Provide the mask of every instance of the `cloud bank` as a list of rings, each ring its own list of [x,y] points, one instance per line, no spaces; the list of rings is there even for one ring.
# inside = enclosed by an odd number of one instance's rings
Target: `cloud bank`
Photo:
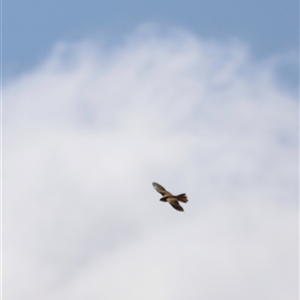
[[[246,45],[238,41],[219,42],[200,39],[185,32],[147,33],[142,31],[132,35],[123,45],[108,50],[96,41],[83,41],[76,43],[59,43],[43,63],[7,84],[3,91],[4,142],[3,153],[3,275],[4,299],[163,299],[226,299],[298,299],[298,105],[296,97],[281,85],[272,61],[254,61]],[[157,181],[175,193],[186,192],[190,200],[184,207],[186,212],[180,213],[159,200],[159,195],[152,189],[151,181]]]

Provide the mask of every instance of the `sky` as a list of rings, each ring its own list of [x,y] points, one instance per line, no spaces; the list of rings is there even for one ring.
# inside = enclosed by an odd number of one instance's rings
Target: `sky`
[[[206,39],[215,39],[225,41],[232,38],[241,39],[249,44],[254,57],[263,58],[288,52],[296,52],[298,62],[299,36],[299,4],[297,0],[267,0],[239,1],[233,0],[223,1],[219,0],[201,1],[188,0],[184,1],[156,0],[150,1],[90,0],[83,2],[78,0],[64,1],[55,0],[49,1],[29,0],[11,0],[2,2],[3,32],[3,75],[4,79],[14,76],[33,67],[47,56],[54,44],[60,41],[71,40],[75,41],[89,37],[102,38],[106,47],[122,44],[127,36],[131,34],[139,26],[146,23],[154,23],[165,29],[172,27],[182,28]],[[298,85],[298,63],[286,65],[282,71],[282,78],[294,85]]]
[[[291,300],[298,299],[299,272],[299,186],[298,29],[297,2],[256,1],[246,4],[230,1],[225,6],[222,1],[196,2],[144,1],[142,7],[135,2],[101,1],[50,3],[14,1],[3,2],[3,86],[2,90],[3,122],[3,267],[3,298],[11,300],[22,299],[150,299],[167,300],[194,299],[223,300],[254,299]],[[159,201],[160,195],[151,187],[154,180],[175,194],[186,193],[189,200],[184,206],[184,212],[178,212],[169,205]]]

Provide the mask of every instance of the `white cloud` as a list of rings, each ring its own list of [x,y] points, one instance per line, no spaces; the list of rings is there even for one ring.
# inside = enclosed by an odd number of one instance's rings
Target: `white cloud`
[[[236,41],[225,43],[201,40],[183,32],[163,35],[138,33],[123,45],[106,53],[96,42],[87,41],[75,44],[60,43],[42,65],[4,86],[4,163],[3,168],[4,224],[4,295],[6,299],[204,299],[296,299],[298,280],[298,202],[298,100],[280,85],[272,64],[253,61],[246,46]],[[151,185],[151,181],[157,181],[176,193],[186,192],[190,200],[182,215],[160,201]]]

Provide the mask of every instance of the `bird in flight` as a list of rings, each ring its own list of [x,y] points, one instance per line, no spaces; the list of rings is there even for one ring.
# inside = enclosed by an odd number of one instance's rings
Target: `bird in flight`
[[[184,211],[184,210],[178,201],[186,203],[188,200],[186,194],[182,194],[176,195],[178,196],[173,195],[169,192],[163,187],[157,183],[153,182],[152,184],[155,190],[163,196],[164,197],[160,198],[160,201],[167,202],[175,209],[179,211]]]

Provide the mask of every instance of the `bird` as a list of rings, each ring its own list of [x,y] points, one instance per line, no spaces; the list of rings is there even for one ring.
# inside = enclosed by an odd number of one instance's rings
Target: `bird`
[[[163,196],[164,197],[160,198],[160,201],[167,202],[175,209],[179,211],[184,211],[183,207],[180,205],[178,201],[186,203],[187,201],[188,203],[188,199],[185,193],[176,196],[167,191],[164,187],[154,181],[152,184],[155,190]]]

